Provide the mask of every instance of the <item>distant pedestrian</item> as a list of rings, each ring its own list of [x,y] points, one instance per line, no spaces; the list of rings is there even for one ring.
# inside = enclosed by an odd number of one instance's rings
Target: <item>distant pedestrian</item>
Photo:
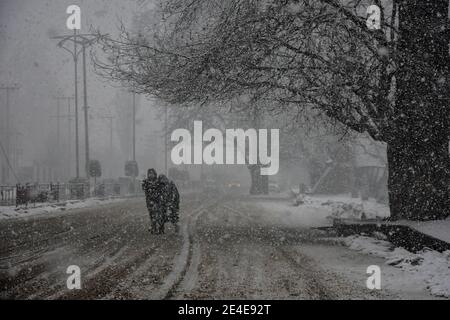
[[[160,226],[159,234],[160,233],[164,233],[164,225],[167,220],[168,222],[168,211],[170,200],[170,182],[168,178],[163,174],[161,174],[158,178],[158,186],[160,197],[159,199],[160,207],[162,214],[163,222]]]
[[[169,183],[169,189],[168,210],[168,221],[173,224],[177,233],[179,232],[179,219],[180,199],[180,195],[175,183],[171,180]]]
[[[27,204],[27,194],[26,187],[21,185],[20,183],[16,185],[16,207],[22,206],[26,206]]]
[[[150,218],[151,224],[150,230],[152,234],[159,234],[163,228],[164,224],[164,217],[163,212],[161,206],[161,191],[159,187],[159,180],[156,171],[153,169],[149,169],[147,173],[147,178],[143,181],[142,185],[145,195],[146,199],[146,203]]]

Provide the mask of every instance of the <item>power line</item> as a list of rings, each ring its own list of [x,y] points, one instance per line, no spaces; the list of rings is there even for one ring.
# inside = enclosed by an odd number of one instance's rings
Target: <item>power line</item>
[[[20,183],[20,182],[12,166],[11,165],[9,158],[5,150],[1,141],[0,142],[0,147],[4,156],[6,160],[6,162],[11,171],[15,178],[18,183]]]

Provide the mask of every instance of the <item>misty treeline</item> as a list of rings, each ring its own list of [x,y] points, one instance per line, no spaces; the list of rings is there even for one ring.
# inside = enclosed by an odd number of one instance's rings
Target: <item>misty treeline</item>
[[[107,36],[100,36],[101,54],[96,55],[95,63],[98,73],[132,88],[139,93],[155,96],[170,105],[179,108],[201,108],[198,106],[239,106],[240,99],[247,102],[240,105],[249,109],[237,111],[256,115],[250,120],[257,122],[249,125],[258,126],[258,119],[280,115],[299,127],[312,122],[330,123],[345,133],[354,132],[367,134],[374,140],[386,143],[389,174],[388,185],[392,219],[405,218],[423,220],[445,218],[450,214],[449,169],[449,37],[448,0],[400,0],[378,1],[324,0],[166,0],[160,2],[156,10],[143,13],[137,18],[137,26],[132,31],[122,27],[120,36],[113,39]],[[370,31],[366,24],[366,10],[369,4],[377,4],[383,12],[380,30]]]

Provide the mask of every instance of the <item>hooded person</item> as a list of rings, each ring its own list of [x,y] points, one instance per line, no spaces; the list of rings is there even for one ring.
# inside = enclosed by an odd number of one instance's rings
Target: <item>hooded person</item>
[[[161,174],[158,178],[158,182],[157,182],[159,193],[159,202],[160,210],[162,214],[162,222],[159,226],[159,228],[158,232],[160,233],[164,233],[164,224],[168,219],[168,206],[170,199],[170,182],[168,178],[163,174]]]
[[[172,223],[174,226],[177,233],[179,232],[179,215],[180,201],[180,197],[178,189],[173,181],[169,181],[169,189],[168,210],[168,221]]]
[[[157,173],[154,169],[149,169],[147,173],[147,177],[142,184],[142,188],[145,194],[146,199],[146,203],[150,218],[151,223],[151,227],[150,231],[154,234],[156,233],[160,233],[161,226],[164,222],[164,217],[163,213],[161,209],[161,191],[159,187],[159,181]]]

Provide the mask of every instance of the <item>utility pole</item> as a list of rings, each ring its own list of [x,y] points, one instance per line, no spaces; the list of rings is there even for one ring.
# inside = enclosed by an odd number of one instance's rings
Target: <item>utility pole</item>
[[[70,101],[75,98],[73,97],[67,97],[67,101],[68,105],[67,104],[68,110],[67,116],[68,124],[68,157],[67,166],[68,164],[67,172],[67,176],[69,180],[71,177],[72,167],[71,162],[72,164],[72,147],[71,149],[72,142],[71,144],[72,138],[72,130],[71,126],[72,120],[71,105]]]
[[[68,35],[52,37],[54,39],[59,40],[58,46],[71,54],[74,60],[75,70],[75,114],[76,148],[76,175],[78,179],[80,177],[79,166],[79,140],[78,117],[78,66],[77,68],[79,54],[82,54],[83,64],[83,75],[84,97],[84,107],[85,129],[85,137],[86,175],[89,179],[89,137],[88,118],[87,91],[86,55],[86,48],[92,45],[97,40],[97,35],[91,34],[77,34],[75,29],[73,35]],[[69,42],[73,43],[73,48],[66,44]],[[77,49],[79,45],[82,49]]]
[[[74,95],[75,101],[75,126],[76,146],[76,151],[75,149],[76,157],[76,179],[80,179],[79,160],[79,130],[78,99],[78,55],[79,53],[77,47],[77,31],[75,28],[74,33],[74,42],[73,40],[74,48],[73,54],[74,64],[74,71],[75,83],[74,81],[75,87],[75,97]]]
[[[165,110],[165,130],[164,134],[165,148],[165,173],[167,177],[168,175],[168,108],[166,105]]]
[[[21,148],[19,148],[19,137],[22,136],[22,133],[18,131],[14,131],[16,132],[13,132],[14,139],[14,143],[13,162],[13,168],[19,168],[21,161],[20,162],[21,152]]]
[[[59,96],[58,96],[54,98],[56,100],[57,104],[56,116],[52,116],[52,118],[56,118],[57,120],[57,144],[58,152],[60,152],[60,122],[61,118],[65,118],[62,116],[61,115],[61,101],[62,101],[68,98],[67,97]]]
[[[133,161],[136,162],[136,94],[137,93],[133,92],[133,130]]]
[[[88,180],[90,176],[89,171],[90,154],[89,141],[89,134],[88,117],[88,113],[87,90],[87,84],[86,61],[86,46],[83,42],[82,48],[83,64],[83,76],[84,98],[84,107],[85,129],[85,164],[86,176]]]
[[[57,100],[57,115],[52,117],[57,119],[57,145],[58,155],[62,153],[60,139],[61,134],[60,129],[60,119],[68,119],[68,158],[67,164],[68,164],[67,172],[67,176],[70,180],[71,172],[71,123],[72,119],[71,110],[71,106],[70,101],[75,99],[74,97],[64,96],[59,96],[54,98]],[[60,101],[63,101],[66,100],[68,105],[68,111],[67,115],[61,115],[61,111],[60,109],[61,105]],[[58,168],[58,180],[61,176],[60,168]]]
[[[63,97],[57,97],[53,98],[56,100],[57,106],[56,115],[51,118],[56,118],[57,126],[57,139],[56,150],[58,155],[57,162],[58,162],[56,171],[57,179],[59,182],[61,173],[60,162],[61,149],[60,146],[61,146],[60,141],[60,122],[61,118],[60,111],[60,101],[63,100]]]
[[[109,121],[109,132],[110,136],[109,147],[110,153],[109,151],[110,157],[113,157],[113,119],[115,119],[116,118],[111,115],[109,116],[98,117],[101,119],[104,119]],[[109,174],[112,179],[113,174],[112,171],[113,173],[112,165],[110,165],[110,172]]]
[[[6,104],[4,129],[5,145],[7,161],[11,161],[11,123],[10,100],[10,93],[15,90],[19,89],[19,85],[15,85],[11,86],[0,86],[0,90],[6,90]],[[3,182],[9,182],[10,176],[10,170],[9,166],[5,166],[2,170],[4,173]]]
[[[109,122],[110,130],[110,154],[112,157],[113,153],[113,121],[114,117],[110,116],[111,117],[108,117],[110,124]],[[112,164],[110,167],[110,176],[112,179]]]
[[[133,90],[132,94],[133,102],[133,110],[132,115],[133,119],[133,138],[132,136],[133,142],[133,151],[132,149],[133,157],[133,162],[137,167],[136,156],[136,94],[134,90]],[[136,192],[136,177],[134,173],[133,175],[133,190],[135,194]]]

